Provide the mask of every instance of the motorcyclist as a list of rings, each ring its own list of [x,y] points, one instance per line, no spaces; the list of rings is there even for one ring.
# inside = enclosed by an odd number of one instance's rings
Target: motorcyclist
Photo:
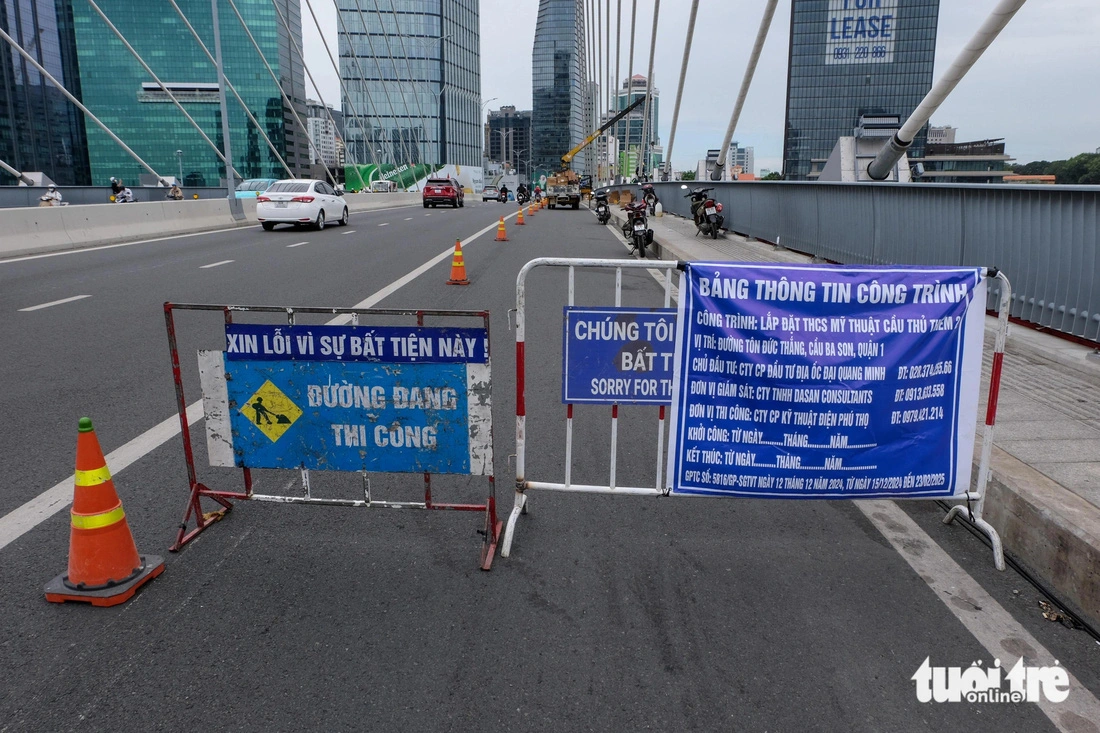
[[[47,187],[47,192],[40,197],[40,206],[60,206],[62,203],[62,197],[55,185],[51,184]]]
[[[172,200],[182,200],[184,196],[177,182],[171,188],[166,195],[166,198]]]
[[[110,177],[111,185],[111,190],[113,195],[117,196],[123,192],[124,186],[121,181],[114,177]]]
[[[499,189],[500,202],[508,202],[508,197],[509,191],[506,185],[502,184]]]
[[[132,192],[128,187],[123,186],[120,192],[116,196],[116,203],[126,203],[133,202],[134,200]]]
[[[534,202],[540,202],[542,198],[542,192],[540,186],[534,186]]]

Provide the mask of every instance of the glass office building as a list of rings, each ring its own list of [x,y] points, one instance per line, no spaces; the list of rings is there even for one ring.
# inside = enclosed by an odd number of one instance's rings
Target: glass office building
[[[41,172],[60,185],[88,185],[90,181],[83,113],[16,51],[5,44],[0,59],[0,158],[20,172]],[[0,23],[8,34],[55,78],[79,99],[81,95],[72,25],[72,0],[0,0]],[[15,177],[0,170],[0,185],[14,185]]]
[[[897,115],[905,120],[932,86],[939,0],[792,0],[784,158],[784,177],[789,180],[807,180],[813,161],[827,159],[840,136],[851,136],[862,115]],[[923,129],[915,140],[909,155],[922,156],[926,133]]]
[[[663,159],[663,151],[658,134],[660,95],[659,89],[652,87],[652,96],[649,102],[649,125],[645,126],[645,106],[644,102],[615,124],[612,132],[618,140],[622,151],[620,155],[620,167],[622,175],[629,179],[642,173],[643,166],[649,174],[659,168]],[[621,111],[651,91],[645,76],[636,73],[630,80],[624,80],[616,93],[615,110]],[[648,153],[648,162],[640,161],[644,130],[648,132],[649,144],[646,148]]]
[[[483,141],[481,119],[479,0],[337,0],[340,72],[349,96],[343,101],[348,163],[391,165],[481,165]]]
[[[536,178],[558,171],[561,166],[561,157],[590,133],[585,112],[586,83],[584,10],[582,0],[540,0],[534,40],[532,65],[533,99],[532,131],[533,145],[532,167]],[[573,159],[572,169],[581,172],[587,169],[587,151],[583,150]]]
[[[74,2],[73,17],[83,103],[162,176],[181,175],[187,185],[218,185],[226,176],[222,161],[87,2]],[[221,147],[223,139],[216,70],[170,3],[150,3],[146,0],[99,0],[103,11],[215,144]],[[309,174],[309,149],[306,131],[300,129],[276,84],[228,2],[218,4],[224,72],[296,176]],[[301,46],[301,0],[236,0],[237,8],[302,121],[306,122],[304,68],[293,45]],[[244,177],[287,177],[287,173],[231,93],[226,91],[234,168]],[[100,129],[88,124],[87,136],[92,185],[105,185],[113,175],[134,186],[148,172]],[[177,4],[212,54],[214,50],[210,0],[177,0]]]

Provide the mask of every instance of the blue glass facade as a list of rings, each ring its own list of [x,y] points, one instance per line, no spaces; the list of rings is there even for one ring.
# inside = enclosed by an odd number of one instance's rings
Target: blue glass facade
[[[536,177],[558,171],[561,166],[561,156],[583,140],[591,130],[587,129],[585,111],[586,83],[584,10],[582,0],[540,0],[533,47],[532,74],[533,111],[532,116],[532,166]],[[573,159],[572,168],[578,171],[586,171],[588,150],[583,150]]]
[[[861,115],[894,114],[906,119],[931,88],[935,53],[939,0],[792,0],[790,50],[784,154],[784,177],[789,180],[807,180],[812,160],[828,158],[839,137],[852,135]],[[910,155],[922,155],[927,129],[918,134]]]
[[[339,18],[337,22],[341,75],[348,93],[343,102],[349,162],[389,164],[448,164],[480,166],[482,157],[479,0],[337,0]]]
[[[41,171],[59,185],[89,185],[90,179],[83,114],[14,50],[5,44],[0,59],[0,158],[19,171]],[[54,77],[79,99],[80,83],[77,71],[71,0],[0,0],[0,24],[8,34]],[[0,185],[13,185],[14,177],[0,170]]]
[[[83,103],[161,175],[182,175],[187,185],[217,185],[225,176],[224,164],[88,3],[76,2],[72,6]],[[154,11],[147,0],[99,0],[100,7],[162,81],[171,88],[211,141],[222,145],[221,113],[216,92],[217,72],[171,5],[157,3]],[[296,175],[309,174],[309,152],[307,140],[228,2],[218,4],[224,72]],[[236,5],[302,120],[306,121],[304,68],[292,44],[301,44],[300,0],[236,0]],[[232,95],[226,92],[234,168],[245,178],[285,178],[287,174]],[[87,136],[92,185],[106,185],[112,175],[133,186],[146,171],[102,131],[89,124]],[[176,0],[183,13],[213,54],[213,20],[210,0]],[[275,7],[290,26],[289,34]]]

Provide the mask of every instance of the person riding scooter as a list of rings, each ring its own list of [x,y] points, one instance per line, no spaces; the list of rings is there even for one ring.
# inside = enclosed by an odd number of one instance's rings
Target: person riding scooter
[[[47,188],[47,192],[40,197],[39,198],[39,206],[62,206],[62,197],[55,185],[51,184]]]

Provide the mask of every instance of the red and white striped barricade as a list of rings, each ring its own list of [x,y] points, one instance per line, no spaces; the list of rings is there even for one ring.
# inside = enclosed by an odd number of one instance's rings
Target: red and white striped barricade
[[[526,264],[517,278],[517,468],[515,505],[506,524],[501,555],[508,556],[519,516],[527,512],[530,490],[662,496],[713,496],[800,499],[941,499],[964,501],[947,516],[946,523],[963,511],[990,537],[997,569],[1005,567],[1000,537],[982,517],[1008,312],[1009,284],[1002,272],[984,268],[870,267],[541,258]],[[569,268],[567,306],[574,306],[573,273],[577,267],[615,271],[615,308],[621,308],[623,268],[664,269],[665,303],[671,301],[671,269],[681,268],[667,460],[664,443],[665,406],[658,409],[657,479],[652,487],[619,486],[616,481],[618,404],[612,400],[609,483],[575,483],[572,470],[573,404],[564,385],[566,457],[563,482],[532,480],[527,472],[526,373],[526,280],[532,269],[540,266]],[[990,277],[1000,282],[1001,307],[978,482],[971,488],[987,289]],[[566,307],[563,384],[570,382],[569,364],[585,364],[569,351],[590,349],[580,338],[587,332],[603,338],[580,319],[574,336],[572,314]],[[641,319],[626,308],[617,320]],[[595,363],[601,360],[599,345],[592,345]],[[623,356],[623,368],[639,363]]]
[[[408,508],[481,512],[484,516],[480,566],[489,571],[502,527],[496,513],[493,465],[489,312],[463,311],[251,306],[165,303],[164,308],[190,492],[173,550],[177,551],[232,508],[234,500],[372,508]],[[223,315],[223,349],[197,352],[209,465],[240,469],[243,475],[244,491],[211,488],[198,480],[191,440],[175,324],[178,311],[214,311]],[[442,502],[433,497],[433,473],[488,477],[488,492],[484,503]],[[362,475],[362,498],[316,496],[310,479],[311,470],[354,472]],[[372,475],[423,474],[423,500],[376,499],[371,488]],[[301,495],[255,492],[253,469],[288,469],[301,473]],[[321,315],[336,316],[325,324],[303,322]],[[286,324],[272,324],[267,314],[281,314]],[[238,322],[244,313],[265,322]],[[204,512],[203,499],[214,504],[217,511]],[[413,320],[409,325],[388,325]]]

